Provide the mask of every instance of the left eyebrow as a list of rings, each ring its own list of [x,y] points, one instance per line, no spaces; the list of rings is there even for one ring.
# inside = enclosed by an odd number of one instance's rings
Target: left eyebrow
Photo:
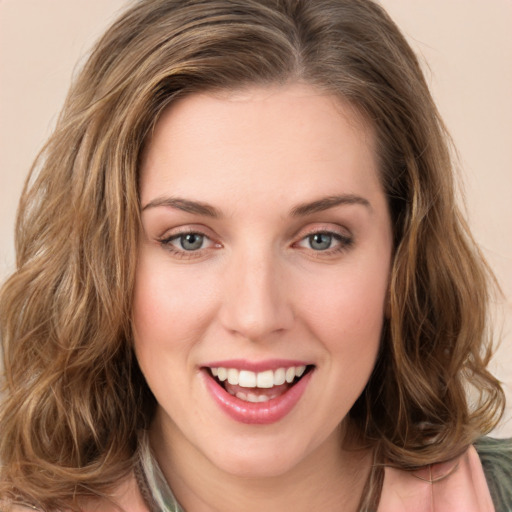
[[[371,211],[372,207],[369,201],[363,197],[351,194],[347,194],[343,195],[338,195],[325,197],[311,202],[300,204],[291,210],[290,215],[295,217],[308,215],[329,209],[341,205],[361,205],[367,208]]]

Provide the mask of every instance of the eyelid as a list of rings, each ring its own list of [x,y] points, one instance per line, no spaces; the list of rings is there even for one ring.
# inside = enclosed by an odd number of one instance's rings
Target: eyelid
[[[313,225],[309,225],[297,231],[293,238],[296,240],[302,239],[315,234],[322,233],[330,234],[335,235],[344,239],[352,239],[353,235],[349,229],[338,225],[332,224],[320,223],[316,223]]]
[[[163,241],[178,237],[183,235],[192,234],[198,234],[203,236],[211,240],[214,240],[215,236],[211,231],[211,230],[202,225],[198,224],[186,224],[188,225],[179,226],[168,229],[165,230],[162,235],[158,236],[157,239],[159,241]]]

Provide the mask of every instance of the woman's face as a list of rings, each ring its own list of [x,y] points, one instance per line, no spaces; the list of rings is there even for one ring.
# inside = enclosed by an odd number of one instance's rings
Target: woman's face
[[[377,357],[385,308],[392,247],[392,229],[386,201],[378,176],[373,133],[349,105],[307,86],[297,84],[284,87],[253,89],[235,93],[195,94],[174,103],[160,119],[143,157],[140,182],[143,230],[140,239],[133,316],[136,354],[141,368],[159,404],[153,427],[154,443],[174,457],[239,475],[267,476],[280,474],[310,463],[318,454],[340,454],[340,425],[367,382]]]

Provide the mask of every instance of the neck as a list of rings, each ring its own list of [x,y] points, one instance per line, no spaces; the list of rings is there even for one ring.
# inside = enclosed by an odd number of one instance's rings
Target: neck
[[[150,439],[163,473],[178,501],[187,512],[211,512],[215,511],[232,512],[243,510],[249,512],[261,511],[274,512],[285,510],[304,511],[316,510],[329,511],[356,511],[365,482],[368,476],[372,460],[370,451],[359,447],[354,443],[341,443],[344,433],[341,428],[332,434],[332,438],[328,440],[293,467],[280,474],[268,476],[242,476],[224,471],[209,461],[190,444],[182,442],[167,443],[163,440],[170,439],[155,425],[151,432]]]

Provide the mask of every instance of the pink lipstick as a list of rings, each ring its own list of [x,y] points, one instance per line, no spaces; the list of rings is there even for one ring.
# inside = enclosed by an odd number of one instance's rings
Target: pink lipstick
[[[206,386],[215,401],[224,412],[236,421],[249,424],[270,424],[279,421],[289,413],[301,398],[310,381],[315,366],[299,361],[281,360],[266,361],[257,363],[239,360],[212,362],[202,368]]]

